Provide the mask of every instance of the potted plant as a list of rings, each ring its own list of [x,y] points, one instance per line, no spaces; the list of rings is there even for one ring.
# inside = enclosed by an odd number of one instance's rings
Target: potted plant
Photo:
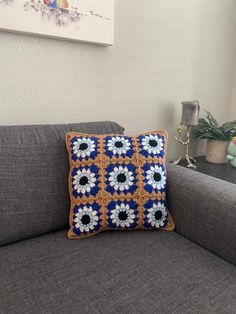
[[[232,138],[232,137],[236,135],[236,120],[219,125],[217,121],[210,112],[206,111],[206,118],[200,118],[198,126],[193,129],[193,138],[207,139],[206,157],[206,161],[213,163],[219,164],[226,163],[226,155],[229,142]]]

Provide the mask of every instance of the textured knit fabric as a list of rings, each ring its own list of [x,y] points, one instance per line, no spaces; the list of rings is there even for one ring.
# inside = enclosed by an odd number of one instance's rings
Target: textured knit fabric
[[[68,240],[64,231],[57,232],[5,246],[0,249],[0,314],[49,314],[53,313],[62,314],[115,314],[119,313],[126,314],[161,314],[165,313],[174,314],[194,313],[217,314],[232,314],[236,312],[236,267],[174,232],[143,231],[131,232],[124,232],[106,231],[94,237],[77,241]]]
[[[236,265],[236,185],[225,181],[178,166],[171,164],[167,164],[167,193],[168,205],[176,225],[176,231],[202,246]]]
[[[65,227],[68,223],[69,208],[68,179],[68,158],[65,145],[65,133],[72,131],[77,131],[100,134],[107,133],[123,133],[123,128],[117,124],[112,122],[97,122],[93,123],[84,123],[61,125],[17,126],[0,126],[0,245],[38,235]]]
[[[141,134],[137,136],[103,135],[93,135],[75,132],[67,133],[67,147],[69,155],[70,164],[69,187],[71,200],[70,223],[69,237],[75,239],[90,236],[102,231],[109,229],[129,230],[146,229],[157,229],[174,230],[174,224],[172,219],[166,208],[166,177],[165,158],[167,143],[167,131],[159,130]]]

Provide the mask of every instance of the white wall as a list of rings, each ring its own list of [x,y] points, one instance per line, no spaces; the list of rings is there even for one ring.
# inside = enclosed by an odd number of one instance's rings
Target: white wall
[[[227,108],[229,108],[236,51],[236,0],[223,0],[116,0],[115,17],[115,43],[113,47],[105,47],[19,35],[0,33],[0,124],[17,124],[60,123],[96,120],[116,120],[126,127],[127,133],[134,133],[157,128],[165,128],[170,132],[169,157],[175,156],[181,147],[171,139],[180,118],[180,101],[184,99],[199,99],[203,108],[210,110],[220,119],[224,120],[227,116]]]
[[[232,95],[230,107],[228,115],[228,120],[236,120],[236,66],[235,68],[235,72],[233,84]]]

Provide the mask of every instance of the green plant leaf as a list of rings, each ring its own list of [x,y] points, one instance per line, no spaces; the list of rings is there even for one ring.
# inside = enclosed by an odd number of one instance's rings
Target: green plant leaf
[[[211,125],[219,126],[217,121],[210,112],[206,111],[205,111],[207,115],[206,118]]]
[[[233,120],[235,121],[225,123],[221,126],[224,130],[225,132],[229,132],[233,130],[236,130],[236,120]]]
[[[192,136],[195,138],[208,139],[213,139],[217,140],[228,141],[232,139],[232,137],[236,135],[236,120],[230,122],[224,123],[224,124],[220,126],[217,121],[214,117],[210,112],[206,111],[206,117],[202,118],[199,119],[199,125],[194,128],[192,132]]]

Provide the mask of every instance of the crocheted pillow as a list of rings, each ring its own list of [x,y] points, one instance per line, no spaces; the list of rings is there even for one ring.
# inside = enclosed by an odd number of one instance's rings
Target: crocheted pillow
[[[69,183],[69,188],[71,201],[69,238],[78,238],[90,236],[107,229],[128,229],[132,230],[137,229],[157,229],[174,230],[174,223],[166,207],[166,178],[165,157],[167,138],[167,133],[164,131],[155,131],[131,137],[120,135],[95,135],[79,133],[68,133],[66,137],[67,149],[69,153],[70,166]]]

